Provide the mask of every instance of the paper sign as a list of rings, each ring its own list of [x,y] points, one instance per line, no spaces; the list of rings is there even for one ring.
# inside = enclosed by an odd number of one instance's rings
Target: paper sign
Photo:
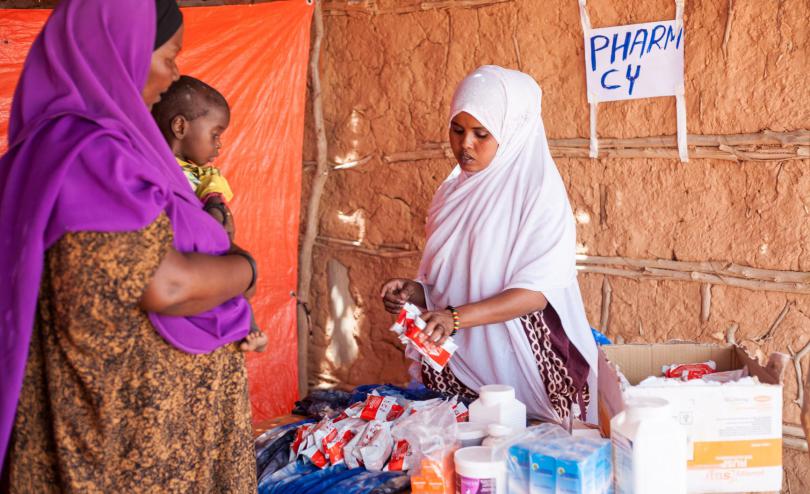
[[[679,20],[665,21],[585,30],[585,57],[587,80],[588,102],[592,103],[683,94],[684,70],[684,33],[683,22]]]

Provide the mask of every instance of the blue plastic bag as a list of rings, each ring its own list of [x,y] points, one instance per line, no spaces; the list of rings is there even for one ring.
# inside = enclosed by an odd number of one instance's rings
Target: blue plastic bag
[[[411,401],[424,401],[435,398],[442,397],[440,393],[429,389],[423,386],[419,386],[406,388],[389,384],[370,384],[359,386],[354,389],[350,400],[352,404],[366,400],[367,396],[373,391],[382,396],[389,396],[397,398],[401,398]]]
[[[601,346],[606,345],[610,345],[612,344],[611,340],[607,338],[604,334],[593,328],[591,328],[592,333],[597,345]]]

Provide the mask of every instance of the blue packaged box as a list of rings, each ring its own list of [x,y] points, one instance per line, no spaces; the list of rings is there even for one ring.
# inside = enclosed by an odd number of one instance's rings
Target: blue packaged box
[[[530,462],[529,483],[529,494],[607,494],[611,492],[612,476],[610,441],[601,439],[565,437],[521,445],[520,452],[528,450]],[[523,475],[520,475],[520,489],[524,489]],[[513,491],[523,494],[524,490]]]
[[[511,446],[508,450],[507,466],[508,484],[508,492],[511,494],[529,494],[530,490],[529,486],[530,478],[530,455],[529,446],[523,443]]]
[[[531,494],[555,494],[557,483],[557,461],[555,455],[557,451],[550,451],[544,447],[531,453],[530,493]]]

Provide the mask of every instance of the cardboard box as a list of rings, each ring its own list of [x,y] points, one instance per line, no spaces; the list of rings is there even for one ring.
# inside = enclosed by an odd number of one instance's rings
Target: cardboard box
[[[712,345],[689,343],[614,345],[601,347],[599,367],[598,399],[600,426],[604,435],[609,436],[609,420],[624,409],[624,397],[651,396],[667,399],[672,405],[678,421],[686,427],[689,440],[688,489],[690,493],[729,492],[764,492],[782,490],[782,387],[779,374],[750,358],[742,348],[731,345]],[[662,375],[661,366],[679,363],[701,362],[714,359],[718,371],[736,370],[748,365],[750,375],[758,377],[760,384],[751,386],[735,385],[705,385],[642,387],[634,386],[647,377]],[[632,385],[622,396],[617,366]]]

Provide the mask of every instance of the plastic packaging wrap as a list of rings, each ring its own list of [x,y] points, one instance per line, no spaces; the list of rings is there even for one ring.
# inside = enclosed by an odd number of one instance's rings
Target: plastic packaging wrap
[[[439,398],[423,401],[416,401],[410,402],[408,406],[402,416],[409,416],[419,412],[419,411],[434,407],[446,400]]]
[[[530,459],[530,467],[528,471],[530,490],[531,494],[555,494],[559,492],[574,494],[608,494],[612,487],[612,451],[610,441],[605,439],[562,437],[564,438],[551,439],[526,445]],[[513,449],[521,447],[515,445]]]
[[[530,444],[556,439],[571,437],[563,428],[555,424],[546,423],[530,427],[500,443],[494,448],[496,457],[506,458],[508,477],[508,487],[510,494],[529,494],[530,479],[529,475],[531,462],[530,457]]]
[[[452,455],[458,447],[456,414],[454,410],[454,402],[445,401],[422,409],[416,413],[402,418],[392,427],[392,436],[399,446],[403,440],[408,443],[407,467],[412,467],[411,476],[411,487],[414,494],[425,491],[431,486],[440,483],[446,493],[453,493],[455,488],[454,483],[455,476],[452,464]],[[388,468],[393,470],[395,465]]]
[[[748,367],[744,366],[743,368],[729,371],[715,372],[710,374],[704,375],[701,379],[706,382],[715,382],[723,384],[734,382],[739,382],[749,376]]]

